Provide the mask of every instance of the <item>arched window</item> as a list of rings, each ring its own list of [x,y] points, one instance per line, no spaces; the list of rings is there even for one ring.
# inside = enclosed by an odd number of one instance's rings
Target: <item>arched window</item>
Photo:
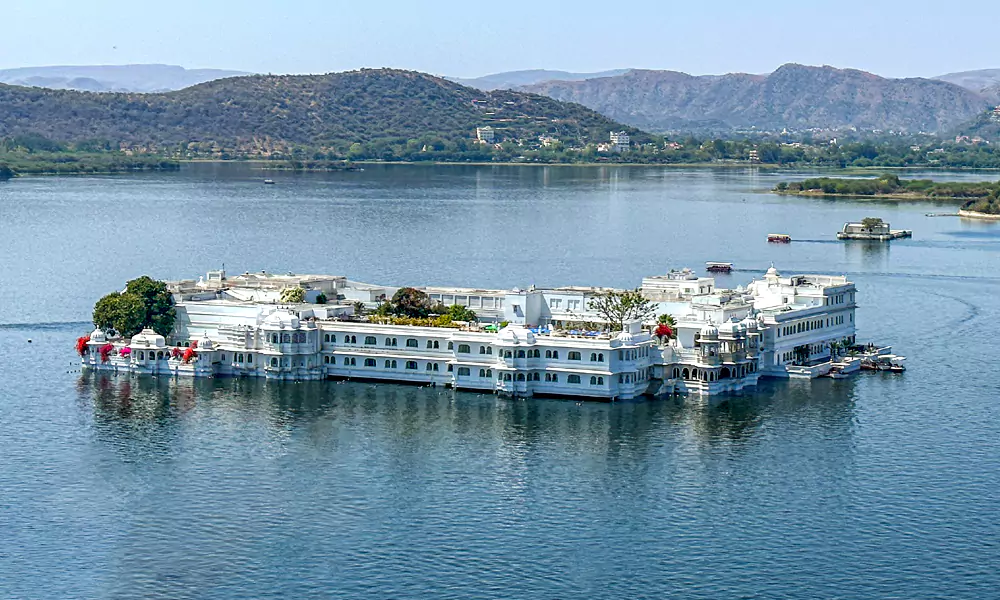
[[[391,338],[385,338],[384,346],[388,347],[392,345],[391,342],[392,342]]]
[[[395,337],[391,339],[391,346],[393,347],[397,347],[397,337],[396,339]]]
[[[536,372],[532,374],[532,380],[538,382],[536,381],[540,381],[540,374]]]
[[[524,350],[518,350],[517,353],[517,358],[525,358],[526,355]]]
[[[331,333],[330,338],[331,343],[336,343],[337,339],[336,334],[332,334]]]
[[[406,347],[417,348],[418,346],[418,340],[417,340],[413,338],[408,338],[406,341]]]
[[[506,381],[511,381],[512,379],[511,374],[509,373],[505,373],[503,376],[503,380]]]
[[[598,353],[598,362],[604,362],[604,354],[602,353]]]
[[[433,344],[431,340],[427,340],[426,343],[426,347],[427,349],[431,349],[433,348]]]
[[[436,349],[440,349],[439,341],[435,340],[433,343],[433,348]]]
[[[549,359],[552,358],[552,354],[551,350],[546,350],[545,353],[545,358]]]
[[[551,380],[553,382],[558,382],[559,380],[558,374],[553,372]]]
[[[590,379],[590,385],[597,385],[597,380],[596,376],[591,376]]]
[[[397,362],[396,360],[392,360],[391,364],[391,368],[394,369],[398,368],[397,367]]]
[[[437,363],[433,363],[433,371],[438,372],[439,370],[439,364]]]
[[[604,378],[601,376],[599,376],[598,379],[598,385],[604,385]]]
[[[365,345],[376,345],[377,341],[375,336],[366,336],[365,339]]]
[[[271,343],[275,344],[278,343],[278,334],[272,334],[271,337]]]
[[[448,350],[453,350],[454,346],[453,342],[451,341],[449,341],[447,347]]]
[[[579,375],[572,374],[567,376],[567,383],[574,384],[579,384],[581,380]]]
[[[558,360],[559,358],[559,354],[558,350],[553,350],[552,353],[552,358]]]
[[[270,361],[271,366],[273,367],[277,367],[278,365],[278,360],[276,357],[272,357]]]
[[[550,373],[546,373],[545,376],[545,380],[546,382],[550,382],[552,380],[551,375]]]
[[[597,362],[597,353],[591,353],[590,357],[590,361],[593,362]]]
[[[490,345],[488,348],[487,346],[486,353],[488,355],[492,355],[493,353],[492,348]]]
[[[426,363],[425,368],[426,371],[431,371],[433,367],[432,368],[432,363]]]
[[[389,360],[385,360],[384,363],[384,368],[386,369],[390,369],[391,367],[391,361]]]
[[[618,355],[619,353],[619,360],[621,361],[625,360],[625,355],[624,351],[620,350],[619,349]]]
[[[459,367],[457,374],[461,377],[466,376],[464,377],[470,376],[470,369],[467,367]]]
[[[469,345],[467,344],[460,344],[458,347],[458,353],[470,353],[471,349]]]
[[[683,379],[687,380],[690,379],[690,374],[689,370],[687,368],[683,369],[682,375]]]
[[[518,373],[516,379],[518,381],[525,381],[525,375],[522,373]]]
[[[370,368],[376,367],[376,359],[372,358],[368,358],[364,360],[364,366],[367,367],[372,367]]]
[[[485,369],[480,369],[479,372],[479,376],[480,378],[484,378],[486,377],[486,373]]]
[[[568,360],[580,361],[582,358],[581,353],[577,351],[571,351],[568,355]]]
[[[488,378],[492,378],[493,374],[491,369],[487,369],[486,372],[486,377]]]
[[[328,334],[324,334],[324,342],[329,342],[330,340],[330,335],[327,333]]]
[[[484,355],[486,354],[486,347],[484,346],[480,346],[479,349],[479,354]]]
[[[452,364],[448,364],[447,367],[446,372],[453,372],[453,366]]]

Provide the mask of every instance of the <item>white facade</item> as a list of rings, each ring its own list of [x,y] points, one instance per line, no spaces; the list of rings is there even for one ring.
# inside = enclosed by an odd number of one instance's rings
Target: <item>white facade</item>
[[[476,132],[477,138],[480,142],[490,144],[494,143],[495,139],[495,134],[494,129],[490,126],[484,126],[482,127],[477,127]]]
[[[624,131],[617,132],[611,132],[610,135],[611,148],[616,152],[623,152],[629,150],[630,140],[629,135]]]
[[[544,395],[623,399],[680,392],[711,396],[755,386],[760,376],[819,376],[837,364],[837,349],[854,343],[855,286],[843,277],[804,275],[782,277],[772,266],[761,280],[735,290],[717,290],[713,280],[685,271],[643,279],[643,289],[661,313],[671,314],[677,323],[673,340],[653,337],[654,322],[632,322],[618,335],[572,328],[600,321],[588,300],[604,289],[580,287],[500,291],[468,288],[425,288],[433,300],[466,306],[490,320],[505,320],[511,323],[499,331],[389,325],[353,320],[352,299],[362,292],[380,298],[398,288],[357,284],[340,277],[308,276],[259,276],[227,279],[223,273],[207,280],[169,283],[175,295],[177,317],[170,341],[147,330],[129,340],[111,340],[99,329],[91,335],[82,362],[88,368],[196,376],[249,376],[291,380],[353,378],[440,385],[521,396]],[[335,298],[328,304],[283,304],[270,299],[246,300],[248,291],[290,286],[294,281]]]

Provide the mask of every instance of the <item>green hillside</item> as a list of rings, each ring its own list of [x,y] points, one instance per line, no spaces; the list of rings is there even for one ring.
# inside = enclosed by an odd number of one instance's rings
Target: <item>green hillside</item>
[[[484,92],[421,73],[389,69],[365,70],[333,74],[301,76],[246,76],[213,81],[174,92],[158,94],[93,93],[0,85],[0,138],[36,136],[71,146],[96,143],[117,148],[121,143],[140,153],[169,153],[226,154],[234,156],[268,156],[287,154],[291,149],[305,147],[329,153],[330,157],[347,154],[354,143],[372,144],[380,141],[411,144],[448,143],[454,148],[473,147],[476,126],[492,125],[499,141],[536,141],[540,135],[552,136],[570,145],[608,140],[609,130],[628,130],[635,141],[646,141],[649,137],[582,106],[528,93],[504,91]]]

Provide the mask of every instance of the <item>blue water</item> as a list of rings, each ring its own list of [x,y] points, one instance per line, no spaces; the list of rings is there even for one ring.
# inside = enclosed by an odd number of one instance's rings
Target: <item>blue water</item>
[[[231,166],[200,166],[176,174],[111,178],[24,178],[0,185],[0,416],[0,598],[190,598],[305,597],[484,598],[996,598],[1000,560],[1000,380],[992,343],[1000,320],[1000,225],[923,216],[951,206],[799,199],[764,194],[779,176],[752,172],[659,169],[388,167],[357,173],[276,176],[278,185],[263,187],[258,172]],[[864,374],[848,381],[766,382],[759,390],[712,406],[673,400],[615,404],[551,400],[516,401],[439,389],[350,383],[148,379],[81,374],[71,348],[96,298],[138,274],[188,278],[211,268],[338,272],[368,282],[506,285],[582,283],[636,285],[642,275],[729,259],[741,270],[720,283],[744,282],[774,262],[780,270],[846,273],[859,285],[859,337],[891,343],[909,362],[904,375]],[[914,238],[882,246],[834,243],[833,234],[845,220],[872,215],[914,231]],[[782,247],[762,241],[771,230],[800,240]]]

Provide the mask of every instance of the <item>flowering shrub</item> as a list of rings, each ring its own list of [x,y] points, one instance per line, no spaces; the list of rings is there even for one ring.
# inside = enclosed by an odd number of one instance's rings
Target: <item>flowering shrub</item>
[[[192,340],[190,344],[190,348],[193,349],[197,349],[198,345],[198,341],[196,340]]]
[[[190,347],[183,352],[182,359],[184,363],[189,363],[195,356],[195,352],[194,347]]]
[[[119,354],[124,357],[130,356],[131,352],[131,348],[129,347],[123,347],[123,348],[119,350]]]
[[[109,357],[114,350],[113,345],[109,344],[105,344],[99,348],[99,355],[100,353],[102,363],[108,361]]]
[[[77,339],[75,347],[77,352],[80,356],[84,356],[88,352],[88,348],[89,336],[82,336]]]
[[[662,338],[671,338],[675,335],[672,329],[669,325],[663,324],[659,324],[655,330],[655,336]]]
[[[176,359],[181,357],[183,353],[182,349],[178,347],[174,347],[171,351],[171,357]]]

